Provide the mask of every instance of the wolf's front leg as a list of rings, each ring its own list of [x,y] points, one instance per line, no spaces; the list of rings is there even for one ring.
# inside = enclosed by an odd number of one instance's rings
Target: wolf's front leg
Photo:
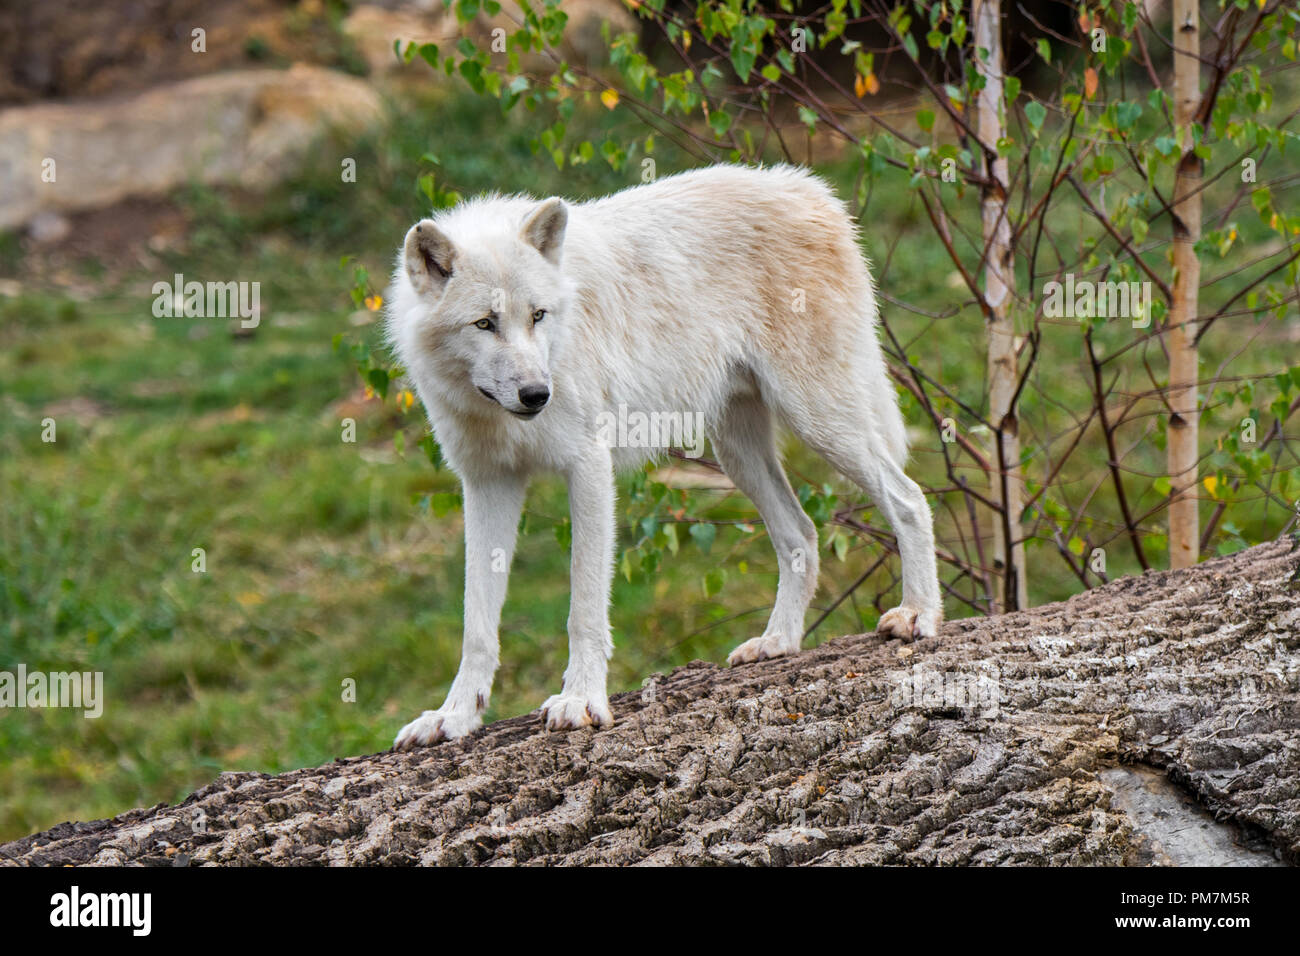
[[[614,484],[610,451],[605,445],[592,444],[566,474],[572,522],[571,601],[568,625],[570,656],[561,693],[548,699],[540,709],[549,730],[574,729],[592,724],[608,726],[614,722],[606,690],[607,662],[613,650],[608,615],[615,535],[614,518]]]
[[[466,546],[466,566],[462,662],[442,707],[427,711],[402,728],[395,741],[395,750],[462,737],[482,725],[482,715],[488,705],[499,653],[498,630],[527,482],[521,477],[497,477],[487,480],[465,478],[463,485]]]

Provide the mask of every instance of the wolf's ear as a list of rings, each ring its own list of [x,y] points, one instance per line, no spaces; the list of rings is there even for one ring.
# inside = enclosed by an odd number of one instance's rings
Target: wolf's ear
[[[552,197],[541,204],[525,221],[521,230],[521,235],[525,242],[533,246],[551,263],[558,266],[560,262],[561,251],[568,214],[566,203],[557,197]]]
[[[413,226],[407,233],[404,248],[404,264],[413,287],[419,293],[440,292],[453,273],[452,267],[456,250],[452,243],[435,225],[432,220],[426,219]]]

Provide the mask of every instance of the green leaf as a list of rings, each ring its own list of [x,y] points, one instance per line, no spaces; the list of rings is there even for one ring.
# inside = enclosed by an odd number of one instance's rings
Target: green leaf
[[[460,510],[463,502],[460,494],[451,492],[432,493],[428,498],[429,507],[436,517],[444,517],[453,511]]]
[[[726,581],[726,574],[724,569],[720,568],[715,568],[707,573],[703,580],[703,589],[705,597],[710,598],[720,592]]]
[[[698,522],[691,524],[689,531],[690,536],[703,553],[708,554],[716,537],[717,530],[714,524],[706,522]]]
[[[1025,105],[1024,110],[1026,117],[1031,129],[1032,134],[1037,137],[1046,116],[1047,110],[1041,103],[1036,100],[1032,100]]]
[[[428,433],[418,442],[418,447],[422,449],[435,469],[441,468],[443,461],[440,449],[432,433]]]
[[[1142,112],[1142,108],[1139,103],[1126,101],[1116,105],[1116,122],[1119,132],[1124,133],[1131,132]]]
[[[678,525],[675,523],[667,523],[661,528],[665,538],[665,543],[671,554],[677,555],[680,548],[680,543],[678,535]]]
[[[743,84],[747,82],[756,60],[759,47],[760,28],[753,20],[744,19],[737,22],[731,31],[730,57],[733,68]]]
[[[1271,202],[1271,192],[1269,188],[1265,186],[1254,190],[1251,195],[1251,204],[1261,218],[1267,222],[1270,218]]]
[[[436,206],[436,201],[435,178],[432,173],[428,173],[417,178],[416,184],[418,190],[427,199],[429,203]]]
[[[832,551],[841,563],[846,559],[848,550],[849,542],[848,537],[843,532],[837,531],[832,537],[829,543]]]
[[[1138,5],[1130,0],[1125,3],[1122,18],[1123,29],[1125,33],[1132,33],[1139,19]]]
[[[1051,60],[1051,47],[1049,41],[1045,38],[1040,38],[1037,42],[1037,49],[1040,56],[1044,61],[1050,64]]]
[[[926,109],[922,109],[917,112],[916,117],[917,122],[921,129],[928,132],[932,129],[935,119],[935,115],[933,111]]]

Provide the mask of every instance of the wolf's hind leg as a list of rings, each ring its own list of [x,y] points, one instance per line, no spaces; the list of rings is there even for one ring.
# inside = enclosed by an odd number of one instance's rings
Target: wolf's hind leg
[[[816,528],[799,503],[782,468],[775,446],[770,411],[756,395],[732,399],[711,438],[720,463],[737,488],[752,501],[764,522],[777,555],[779,574],[776,602],[764,633],[741,644],[727,658],[731,665],[797,653],[802,643],[805,613],[817,587],[819,570]]]
[[[922,491],[903,471],[903,421],[896,402],[878,390],[892,388],[882,363],[868,355],[849,366],[856,369],[875,369],[871,375],[827,375],[816,381],[791,377],[782,383],[788,400],[781,405],[787,421],[798,437],[841,473],[865,490],[885,516],[896,535],[902,560],[902,604],[881,616],[877,631],[905,639],[936,635],[943,613],[935,556],[932,513]]]
[[[859,439],[830,446],[809,442],[834,467],[865,490],[881,510],[896,534],[902,565],[902,604],[882,615],[877,628],[879,632],[906,639],[935,635],[943,616],[936,565],[932,514],[922,491],[894,459],[870,434],[858,431]],[[847,429],[840,429],[841,437],[854,434]]]

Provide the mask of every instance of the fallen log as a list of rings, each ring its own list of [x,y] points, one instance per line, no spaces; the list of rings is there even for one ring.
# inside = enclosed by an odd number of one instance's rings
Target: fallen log
[[[179,804],[131,811],[109,820],[65,824],[0,847],[0,862],[31,865],[142,864],[1017,864],[1300,863],[1300,553],[1283,539],[1183,570],[1122,579],[1062,602],[1004,616],[950,622],[937,637],[910,644],[864,635],[833,640],[795,657],[729,669],[699,661],[647,680],[645,689],[614,698],[615,727],[549,735],[534,714],[496,722],[463,741],[405,753],[382,753],[277,775],[226,772]]]

